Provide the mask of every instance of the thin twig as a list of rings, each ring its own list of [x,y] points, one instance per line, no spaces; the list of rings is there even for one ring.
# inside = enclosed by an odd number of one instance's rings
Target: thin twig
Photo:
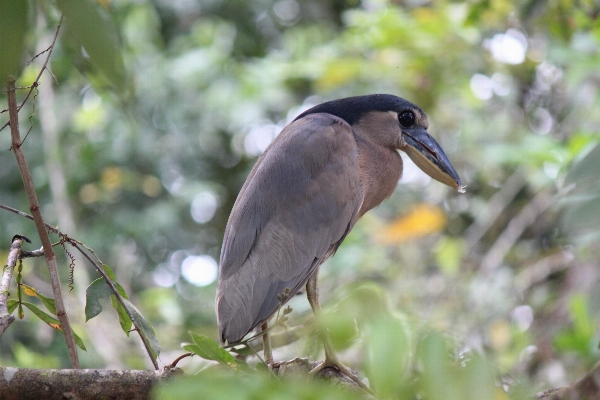
[[[73,238],[72,238],[58,230],[57,228],[49,224],[45,223],[46,228],[51,232],[65,238],[69,243],[74,242],[81,244],[82,243]],[[4,209],[11,212],[31,220],[34,221],[33,216],[14,208],[1,204],[0,205],[0,209]],[[59,242],[52,245],[53,247],[59,244]],[[24,252],[26,254],[30,252]]]
[[[63,233],[51,225],[45,224],[46,228],[62,237],[65,241],[75,248],[91,263],[102,276],[111,289],[116,298],[126,311],[134,326],[143,343],[146,351],[152,362],[154,367],[158,370],[158,364],[152,354],[151,347],[147,340],[141,332],[141,328],[137,326],[136,322],[127,305],[115,286],[102,267],[102,263],[94,251],[83,243],[74,239]],[[5,205],[0,204],[0,208],[14,213],[34,221],[32,216],[21,211]],[[83,248],[93,254],[96,259],[94,260]],[[30,253],[40,252],[39,250]]]
[[[27,251],[23,250],[21,253],[20,257],[21,259],[26,258],[40,257],[44,256],[43,248],[40,248],[40,249],[32,251]]]
[[[35,55],[32,59],[27,62],[26,66],[30,65],[33,61],[43,54],[51,50],[52,49],[52,45],[49,46],[49,47]]]
[[[176,358],[171,364],[164,367],[165,368],[174,368],[177,366],[178,362],[185,358],[190,357],[194,355],[194,353],[188,352]]]
[[[60,30],[63,20],[63,15],[61,15],[51,46],[46,50],[48,54],[44,63],[39,73],[22,103],[17,107],[17,113],[20,111],[28,99],[34,89],[38,86],[41,76],[46,69],[52,53]],[[0,132],[7,126],[11,124],[10,119],[0,128]],[[40,55],[38,54],[34,59]]]
[[[12,279],[14,268],[21,252],[21,247],[22,243],[25,238],[19,235],[14,235],[7,260],[7,264],[4,266],[3,273],[0,283],[0,337],[5,332],[15,319],[14,316],[10,315],[8,311],[8,304],[7,306],[10,283]]]
[[[7,95],[11,125],[12,150],[15,155],[21,174],[29,205],[44,251],[46,261],[49,271],[55,299],[57,313],[57,317],[61,324],[71,359],[74,368],[79,368],[79,362],[74,337],[64,305],[55,254],[41,213],[34,185],[28,165],[21,147],[21,141],[19,129],[18,114],[15,90],[15,82],[14,78],[10,77],[7,86]]]

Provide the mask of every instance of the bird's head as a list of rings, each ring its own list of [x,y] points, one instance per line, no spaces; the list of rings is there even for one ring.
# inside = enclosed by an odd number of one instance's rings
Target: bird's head
[[[373,95],[351,97],[320,104],[308,110],[296,118],[300,118],[307,114],[323,112],[335,115],[343,119],[351,125],[354,130],[372,139],[377,144],[404,151],[418,167],[434,179],[456,189],[463,194],[465,189],[458,174],[439,144],[427,131],[429,125],[426,114],[416,105],[397,96],[385,94],[375,94]]]

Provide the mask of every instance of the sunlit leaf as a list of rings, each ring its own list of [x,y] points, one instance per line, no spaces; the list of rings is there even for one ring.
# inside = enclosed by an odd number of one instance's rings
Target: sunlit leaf
[[[367,369],[369,380],[378,394],[383,398],[398,398],[407,385],[408,371],[411,364],[412,353],[411,332],[405,321],[391,317],[372,322],[369,327],[368,346],[368,365]]]
[[[7,78],[10,74],[16,78],[22,68],[23,56],[26,49],[25,41],[29,23],[28,13],[29,11],[29,1],[0,0],[0,87],[5,88]]]
[[[222,364],[235,368],[236,366],[236,360],[229,352],[224,349],[214,340],[206,336],[190,332],[192,338],[196,347],[193,347],[192,353],[193,352],[204,359],[217,361]]]
[[[355,400],[364,399],[362,393],[348,390],[317,379],[273,379],[271,374],[267,371],[261,373],[245,374],[232,369],[220,368],[209,368],[193,376],[186,376],[176,377],[163,385],[157,385],[151,397],[158,400],[174,400],[198,398],[220,400],[245,399],[259,399],[272,400],[279,399],[302,400],[317,400],[321,399],[334,400]]]
[[[27,285],[22,284],[21,286],[24,292],[27,296],[33,297],[37,297],[37,294],[35,289]]]
[[[420,237],[441,231],[446,225],[446,216],[442,209],[434,205],[422,203],[416,206],[408,214],[401,217],[382,229],[376,236],[377,240],[384,244],[400,243],[407,240]]]
[[[490,366],[482,356],[476,353],[466,362],[465,370],[461,370],[462,386],[465,393],[463,399],[468,400],[494,400],[507,399],[506,395],[499,397],[496,395],[504,393],[502,391],[498,392],[495,384]]]
[[[242,346],[238,348],[231,348],[229,349],[230,351],[243,356],[252,356],[256,354],[252,349],[247,346]]]
[[[572,327],[562,330],[555,335],[554,344],[559,351],[574,351],[585,357],[595,357],[597,353],[595,343],[595,332],[594,327],[596,323],[590,316],[587,299],[580,294],[576,294],[569,300],[569,315],[572,321]]]
[[[448,275],[454,275],[459,271],[465,251],[465,244],[463,239],[444,236],[437,243],[434,248],[435,259],[438,266],[440,267],[441,271]]]

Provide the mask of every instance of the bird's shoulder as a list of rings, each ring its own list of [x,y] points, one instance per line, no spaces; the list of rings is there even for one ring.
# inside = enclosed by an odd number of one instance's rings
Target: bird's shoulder
[[[313,235],[317,231],[327,233],[322,242],[336,243],[360,206],[360,195],[350,201],[347,196],[360,190],[359,185],[356,144],[351,127],[344,120],[329,114],[320,113],[308,115],[288,124],[259,159],[245,183],[234,205],[226,228],[221,257],[222,274],[226,277],[238,270],[264,235],[269,224],[269,230],[298,230],[296,237]],[[302,227],[292,221],[305,221]],[[322,226],[329,227],[323,232]]]
[[[263,154],[263,158],[273,158],[281,155],[301,157],[307,162],[325,162],[333,155],[343,155],[343,151],[351,151],[356,149],[356,139],[350,125],[342,119],[333,115],[325,113],[308,114],[302,118],[293,121],[285,127]],[[306,158],[307,153],[303,153],[302,149],[314,153],[314,157]]]

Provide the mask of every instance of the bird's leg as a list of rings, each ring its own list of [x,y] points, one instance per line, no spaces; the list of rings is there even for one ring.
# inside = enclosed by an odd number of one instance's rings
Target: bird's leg
[[[336,354],[330,337],[325,329],[321,327],[320,332],[324,346],[325,356],[325,360],[310,371],[309,375],[314,376],[325,367],[334,367],[347,376],[362,388],[373,395],[372,390],[360,380],[354,372],[339,361]],[[319,293],[317,283],[318,269],[309,279],[306,285],[307,293],[307,297],[317,320],[321,317],[321,309],[319,301]]]
[[[271,343],[270,335],[268,331],[268,324],[266,321],[261,327],[263,334],[263,345],[264,357],[264,361],[269,368],[273,365],[273,359]]]

